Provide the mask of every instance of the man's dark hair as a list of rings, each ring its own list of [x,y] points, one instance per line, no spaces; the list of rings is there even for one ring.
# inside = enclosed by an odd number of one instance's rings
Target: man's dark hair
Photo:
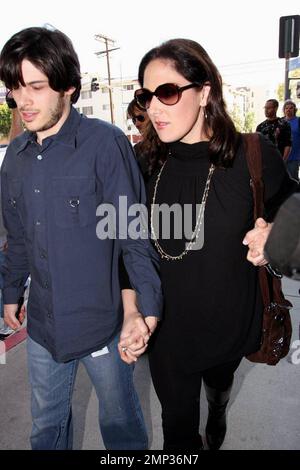
[[[297,111],[297,107],[295,102],[290,99],[288,99],[284,102],[283,107],[283,112],[285,112],[285,110],[286,106],[290,105],[293,106],[295,115]]]
[[[80,66],[78,57],[69,38],[59,30],[50,30],[44,27],[32,27],[23,30],[12,36],[3,47],[0,57],[0,78],[8,89],[18,88],[21,84],[25,87],[21,66],[23,60],[28,60],[43,73],[47,76],[51,88],[58,92],[66,91],[75,86],[75,90],[71,96],[71,102],[75,104],[80,95],[81,83]]]
[[[278,109],[279,105],[279,102],[275,99],[269,99],[268,98],[267,103],[272,103],[275,108]]]

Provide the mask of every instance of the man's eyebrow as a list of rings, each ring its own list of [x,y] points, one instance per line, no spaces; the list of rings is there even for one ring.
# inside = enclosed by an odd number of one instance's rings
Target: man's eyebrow
[[[33,81],[26,83],[28,85],[40,84],[44,83],[48,83],[48,80],[37,80]]]

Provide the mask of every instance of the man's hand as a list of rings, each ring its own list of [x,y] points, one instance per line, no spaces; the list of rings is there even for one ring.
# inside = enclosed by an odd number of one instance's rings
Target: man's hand
[[[16,317],[16,314],[18,310],[18,304],[5,304],[4,307],[4,320],[7,325],[11,328],[15,330],[16,330],[21,327],[26,315],[26,312],[25,305],[22,306],[21,309],[19,316],[19,321]]]
[[[267,264],[268,262],[264,257],[264,247],[267,239],[271,230],[273,224],[266,222],[263,218],[258,218],[255,223],[255,227],[245,235],[243,242],[244,245],[248,245],[249,250],[248,251],[247,258],[253,265],[258,266],[262,266]]]
[[[152,335],[156,328],[158,323],[158,318],[153,316],[148,316],[144,318],[144,320],[147,325],[149,329],[149,332],[150,336]]]
[[[150,337],[157,325],[157,318],[152,316],[144,317],[138,310],[137,297],[135,291],[132,289],[122,289],[122,297],[124,313],[124,319],[120,337],[120,341],[118,347],[120,355],[122,360],[129,364],[133,362],[136,362],[138,357],[145,352]]]

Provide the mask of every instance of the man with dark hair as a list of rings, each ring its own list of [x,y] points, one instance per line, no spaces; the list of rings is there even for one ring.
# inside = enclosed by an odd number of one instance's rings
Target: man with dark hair
[[[284,161],[286,161],[289,155],[291,148],[292,143],[291,138],[291,129],[289,123],[287,123],[285,119],[277,117],[277,112],[279,104],[276,99],[270,99],[266,101],[264,109],[265,109],[265,115],[267,119],[261,123],[257,126],[256,131],[261,133],[269,138],[278,149],[283,157]]]
[[[16,329],[20,327],[20,321],[16,317],[17,306],[27,278],[31,274],[31,286],[28,304],[28,362],[32,395],[33,426],[31,438],[32,449],[72,449],[72,422],[71,401],[78,362],[83,362],[93,383],[100,402],[99,421],[106,449],[147,449],[147,435],[139,401],[133,385],[133,360],[146,349],[148,339],[155,328],[162,304],[160,281],[157,271],[157,257],[148,239],[144,237],[133,239],[128,236],[130,217],[126,218],[127,225],[122,230],[116,227],[115,237],[101,237],[96,229],[99,222],[98,209],[103,202],[114,206],[117,220],[124,221],[125,217],[119,208],[119,196],[126,196],[128,205],[145,202],[145,193],[142,180],[130,145],[126,137],[118,128],[99,120],[84,118],[70,105],[78,99],[80,91],[80,72],[78,59],[71,42],[63,33],[43,28],[28,28],[14,35],[4,46],[0,56],[0,78],[11,91],[27,131],[13,141],[8,148],[1,172],[3,215],[8,234],[8,249],[6,266],[4,272],[4,319],[10,327]],[[133,309],[130,300],[131,291],[122,290],[123,310],[119,282],[118,264],[121,255],[139,300],[139,311]],[[130,337],[128,348],[122,350],[119,343],[120,338]]]

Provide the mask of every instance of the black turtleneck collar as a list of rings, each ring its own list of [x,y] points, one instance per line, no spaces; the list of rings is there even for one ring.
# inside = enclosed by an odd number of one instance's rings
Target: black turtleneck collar
[[[193,144],[189,144],[178,141],[169,144],[168,146],[171,156],[177,159],[182,160],[188,160],[202,158],[207,158],[208,154],[208,150],[209,142],[207,141],[198,142]]]

